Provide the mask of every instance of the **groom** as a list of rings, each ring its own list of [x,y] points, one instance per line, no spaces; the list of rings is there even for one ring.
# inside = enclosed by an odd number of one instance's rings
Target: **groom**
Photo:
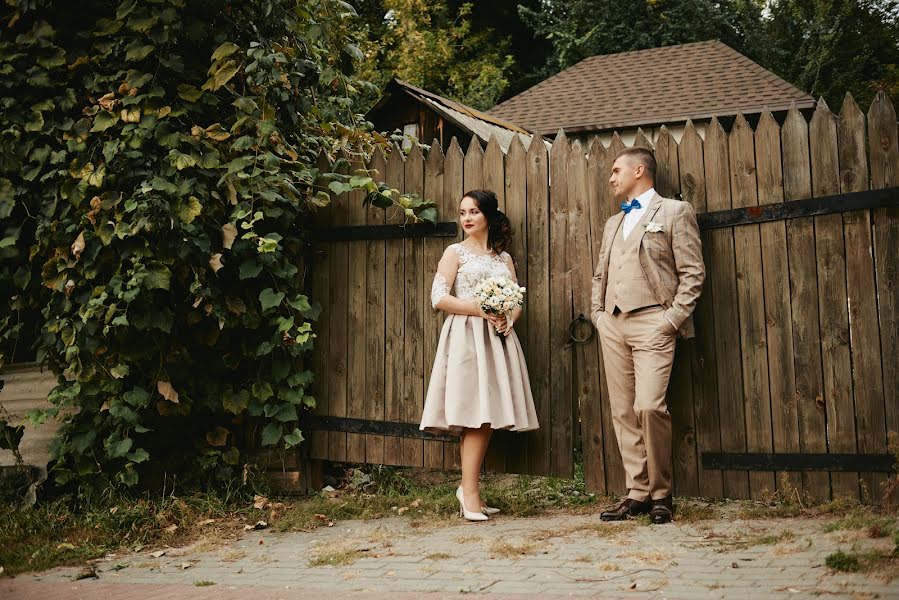
[[[609,182],[616,197],[622,199],[621,211],[606,221],[599,259],[592,284],[592,318],[600,335],[613,423],[626,474],[628,497],[615,509],[600,513],[603,521],[614,521],[649,513],[653,523],[666,523],[672,520],[672,435],[671,418],[666,402],[666,392],[674,358],[676,336],[694,337],[692,315],[705,275],[699,232],[693,208],[689,203],[661,197],[654,189],[656,161],[651,151],[640,146],[622,150],[616,157]]]

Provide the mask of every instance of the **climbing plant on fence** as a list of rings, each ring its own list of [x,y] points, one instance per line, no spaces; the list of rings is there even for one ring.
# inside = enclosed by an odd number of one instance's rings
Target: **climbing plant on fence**
[[[365,174],[334,168],[322,173],[315,165],[322,154],[333,159],[350,149],[362,155],[384,141],[366,132],[351,100],[361,84],[351,73],[359,54],[351,34],[352,6],[331,0],[150,0],[100,1],[6,0],[0,20],[0,365],[34,324],[36,358],[60,376],[50,401],[70,414],[58,444],[57,482],[135,485],[150,462],[215,479],[234,476],[244,463],[238,439],[248,416],[261,419],[261,444],[294,446],[303,440],[297,413],[315,402],[308,392],[313,373],[300,368],[303,356],[314,350],[316,303],[308,297],[304,264],[313,210],[328,203],[330,194],[363,187],[377,204],[414,206],[412,218],[436,219],[432,203],[391,193]]]

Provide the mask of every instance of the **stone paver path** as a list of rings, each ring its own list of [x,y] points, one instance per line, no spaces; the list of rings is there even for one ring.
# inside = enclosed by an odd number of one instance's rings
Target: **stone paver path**
[[[113,557],[97,563],[98,579],[73,582],[70,577],[79,569],[62,569],[0,581],[0,598],[9,599],[217,598],[251,598],[257,600],[315,597],[340,598],[444,598],[467,594],[489,595],[492,600],[529,596],[556,597],[717,599],[722,598],[808,599],[815,598],[899,598],[899,580],[888,582],[878,576],[833,572],[825,566],[825,556],[837,550],[892,549],[891,538],[868,539],[863,531],[825,531],[825,524],[835,518],[756,520],[729,518],[656,526],[636,522],[601,523],[597,516],[561,514],[536,518],[496,518],[486,523],[442,522],[413,526],[409,519],[398,517],[369,521],[347,521],[309,532],[279,533],[266,530],[248,532],[238,541],[221,547],[197,546],[170,550],[156,558],[147,553]]]

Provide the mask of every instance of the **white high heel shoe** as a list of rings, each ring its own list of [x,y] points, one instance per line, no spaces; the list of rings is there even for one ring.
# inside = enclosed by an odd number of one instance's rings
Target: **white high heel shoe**
[[[462,487],[461,486],[456,489],[456,496],[460,504],[460,516],[463,516],[466,520],[473,521],[487,521],[488,517],[481,512],[468,511],[465,507]]]
[[[491,507],[485,505],[481,507],[481,512],[486,515],[490,516],[498,514],[501,512],[500,509]]]

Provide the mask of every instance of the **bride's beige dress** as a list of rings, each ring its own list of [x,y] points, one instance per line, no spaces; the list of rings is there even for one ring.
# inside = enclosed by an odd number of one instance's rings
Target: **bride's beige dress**
[[[538,429],[538,424],[524,355],[514,329],[508,336],[497,335],[488,321],[479,316],[448,314],[443,325],[424,405],[420,429],[437,432],[458,432],[463,428],[478,428],[487,423],[491,428],[524,431]],[[478,283],[485,278],[493,276],[513,277],[509,253],[483,255],[460,243],[449,245],[441,260],[432,287],[432,306],[436,305],[447,293],[461,299],[471,299]]]

